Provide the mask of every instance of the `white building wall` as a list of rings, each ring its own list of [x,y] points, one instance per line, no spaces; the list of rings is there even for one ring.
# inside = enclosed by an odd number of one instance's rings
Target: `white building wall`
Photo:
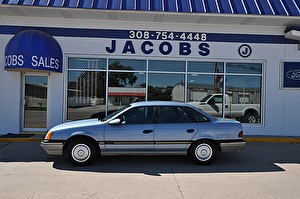
[[[48,110],[49,108],[49,125],[48,129],[58,124],[63,122],[63,114],[65,110],[64,107],[64,103],[66,99],[65,95],[65,91],[63,77],[65,75],[58,73],[50,73],[49,80],[49,91],[48,95],[49,105]]]
[[[167,56],[162,56],[155,48],[155,52],[149,57],[178,60],[183,59],[209,61],[207,60],[232,61],[257,61],[265,63],[263,82],[262,108],[263,118],[262,124],[252,125],[248,124],[244,124],[244,129],[245,135],[269,135],[300,136],[298,125],[300,107],[298,102],[300,98],[300,90],[284,90],[280,88],[281,72],[281,60],[300,61],[300,52],[296,50],[296,44],[249,44],[253,51],[252,55],[247,58],[242,58],[238,55],[237,50],[242,43],[225,43],[209,42],[211,54],[206,57],[200,57],[196,54],[186,57],[179,57],[177,47],[179,41],[168,41],[174,45],[174,52]],[[190,31],[222,33],[231,33],[264,34],[283,35],[284,27],[278,27],[221,26],[194,24],[165,24],[157,23],[149,25],[149,23],[139,23],[103,21],[68,20],[62,19],[57,20],[39,19],[34,18],[28,19],[10,17],[10,19],[3,17],[0,24],[27,26],[63,27],[80,28],[117,29],[135,30],[180,31],[185,32]],[[20,116],[21,112],[21,76],[20,72],[8,72],[4,70],[4,65],[0,69],[0,108],[1,112],[0,117],[0,134],[11,133],[19,133],[21,126]],[[64,59],[65,59],[63,69],[65,74],[67,69],[67,56],[108,57],[145,57],[137,47],[136,55],[124,55],[121,53],[108,54],[105,50],[105,46],[109,46],[112,39],[88,38],[54,37],[62,47]],[[66,75],[51,73],[49,79],[50,92],[49,92],[51,108],[49,122],[50,127],[63,122],[65,102]],[[0,51],[1,55],[4,55],[4,49],[8,41],[13,35],[1,35],[0,42],[1,46]],[[116,39],[118,43],[124,44],[125,40]],[[142,41],[137,40],[133,43],[139,45]],[[4,63],[3,56],[0,56],[0,63]],[[151,41],[155,44],[162,41]]]
[[[1,65],[0,72],[0,134],[13,133],[20,133],[20,127],[21,123],[20,118],[21,111],[20,110],[20,106],[21,98],[20,100],[21,92],[21,80],[19,72],[8,72],[4,70],[4,55],[5,47],[10,38],[9,36],[0,35],[0,55],[1,53],[0,60]]]
[[[300,89],[279,89],[282,94],[281,102],[282,104],[282,108],[283,112],[281,116],[282,130],[282,134],[285,135],[296,136],[300,136],[299,125],[300,119],[299,115],[300,111],[300,105],[299,101],[300,97]],[[300,52],[298,49],[298,45],[296,44],[294,45],[285,45],[285,56],[284,60],[287,61],[292,61],[299,62],[300,60]],[[282,77],[283,76],[282,71],[282,67],[281,65],[279,69],[280,77]]]
[[[0,77],[0,111],[1,109],[0,118],[0,134],[13,133],[17,133],[17,135],[20,131],[20,127],[21,123],[20,119],[21,109],[20,111],[21,93],[21,82],[20,73],[16,72],[7,72],[2,69],[1,68]],[[2,61],[1,59],[1,63],[3,63]]]

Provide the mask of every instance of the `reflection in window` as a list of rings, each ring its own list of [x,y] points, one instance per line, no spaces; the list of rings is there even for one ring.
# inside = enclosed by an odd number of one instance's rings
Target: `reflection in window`
[[[239,63],[188,61],[126,59],[82,58],[68,58],[68,95],[67,99],[68,109],[67,119],[71,120],[85,118],[90,116],[92,112],[97,113],[103,116],[108,113],[134,101],[148,101],[152,100],[175,101],[189,102],[194,103],[203,110],[214,116],[221,117],[227,117],[248,123],[250,122],[261,123],[261,94],[263,71],[262,63]],[[251,105],[256,106],[251,111],[245,112],[241,115],[240,107],[236,108],[237,105]]]
[[[106,77],[105,72],[77,71],[69,71],[68,76],[68,101],[67,99],[68,110],[67,119],[72,120],[86,118],[90,118],[93,113],[97,112],[102,112],[102,115],[105,116],[105,97],[106,93],[105,84]]]
[[[262,64],[260,63],[228,63],[226,66],[227,73],[232,73],[249,74],[262,74]]]
[[[195,72],[212,73],[222,73],[224,72],[224,68],[223,63],[219,62],[188,62],[187,71],[190,72]]]
[[[154,100],[173,101],[184,101],[184,75],[182,74],[149,74],[148,99],[150,101]]]
[[[108,66],[110,71],[111,70],[130,70],[141,71],[145,71],[146,69],[146,60],[136,60],[118,59],[109,59]]]
[[[195,74],[189,74],[188,77],[188,82],[187,91],[188,101],[198,108],[208,113],[213,116],[218,117],[222,117],[223,109],[222,103],[223,81],[223,75],[201,75],[197,73]],[[218,94],[219,95],[214,95],[214,94]]]
[[[153,60],[149,60],[149,71],[162,71],[179,72],[185,72],[185,67],[186,63],[183,61],[171,61]]]
[[[127,105],[134,101],[145,101],[146,93],[145,84],[145,73],[139,72],[141,73],[135,72],[110,72],[108,82],[109,82],[108,89],[108,107],[109,111],[111,110],[115,110],[121,107],[122,106]]]
[[[218,93],[222,93],[223,89],[223,75],[203,75],[197,73],[188,75],[187,96],[187,101],[200,101],[207,96],[211,94]]]
[[[24,107],[24,128],[46,128],[47,126],[47,97],[48,77],[46,76],[32,76],[26,75],[25,78],[25,94],[24,98],[25,102]]]
[[[241,121],[247,123],[260,123],[261,107],[261,76],[226,76],[226,93],[230,100],[231,111],[226,113],[226,116],[236,118]]]
[[[106,59],[102,59],[84,58],[69,58],[69,69],[106,69],[107,61]]]

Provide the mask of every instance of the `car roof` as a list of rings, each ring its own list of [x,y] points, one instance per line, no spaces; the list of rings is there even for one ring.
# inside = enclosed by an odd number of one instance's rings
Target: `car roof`
[[[191,105],[182,102],[170,101],[142,101],[138,102],[134,102],[130,104],[133,106],[189,106]]]

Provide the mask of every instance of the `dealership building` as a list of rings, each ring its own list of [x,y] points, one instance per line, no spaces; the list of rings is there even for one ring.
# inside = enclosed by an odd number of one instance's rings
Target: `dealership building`
[[[95,117],[102,117],[113,111],[136,100],[143,101],[163,100],[199,103],[217,117],[231,118],[243,122],[244,135],[300,136],[298,124],[300,120],[300,0],[117,0],[0,0],[0,75],[0,134],[27,132],[45,132],[53,126],[66,121]],[[222,96],[209,101],[202,100],[215,95]]]

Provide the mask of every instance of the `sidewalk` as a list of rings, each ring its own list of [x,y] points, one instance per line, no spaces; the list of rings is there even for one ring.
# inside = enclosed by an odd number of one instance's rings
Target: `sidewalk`
[[[14,134],[0,135],[0,142],[40,142],[44,137],[46,133],[45,132],[41,132],[39,133],[28,133]],[[294,143],[300,143],[300,137],[295,137],[289,136],[285,137],[275,136],[261,136],[257,135],[259,136],[244,136],[243,139],[247,142],[269,142]]]

